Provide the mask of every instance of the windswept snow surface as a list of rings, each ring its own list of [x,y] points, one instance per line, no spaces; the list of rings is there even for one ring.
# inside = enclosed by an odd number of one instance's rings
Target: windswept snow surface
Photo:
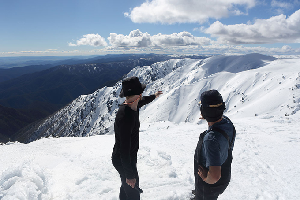
[[[1,160],[0,199],[4,200],[21,199],[31,200],[36,199],[53,199],[57,200],[74,199],[99,199],[103,200],[118,199],[120,181],[117,173],[111,163],[110,158],[114,142],[114,135],[103,135],[80,138],[56,138],[42,139],[25,145],[19,143],[1,146]],[[234,159],[232,167],[232,180],[226,191],[220,196],[219,200],[236,200],[247,199],[251,200],[262,199],[297,200],[300,195],[299,172],[300,158],[299,160],[300,142],[298,123],[300,119],[299,118],[262,119],[256,118],[232,119],[237,128],[237,137],[233,155]],[[194,187],[193,164],[194,150],[200,133],[207,128],[205,123],[196,124],[188,123],[156,122],[154,123],[142,123],[140,137],[140,148],[138,156],[138,166],[140,177],[140,186],[144,191],[141,197],[145,200],[184,200],[189,198]]]
[[[207,123],[199,120],[200,112],[197,104],[201,92],[210,89],[217,89],[221,92],[227,108],[225,114],[231,118],[237,129],[237,135],[233,154],[234,158],[232,166],[232,180],[226,191],[220,196],[219,200],[298,200],[300,196],[300,170],[300,135],[299,131],[300,111],[300,59],[279,59],[275,60],[271,57],[254,54],[243,56],[217,56],[202,60],[185,59],[181,60],[173,60],[143,68],[135,68],[127,76],[140,75],[142,82],[147,83],[146,95],[158,90],[163,90],[164,94],[150,104],[141,109],[140,148],[138,155],[138,168],[140,176],[140,187],[145,191],[140,197],[145,200],[188,200],[191,196],[191,191],[194,187],[193,158],[199,134],[207,128]],[[112,165],[110,158],[114,143],[114,134],[92,136],[88,133],[89,137],[78,137],[44,138],[27,144],[11,143],[0,146],[0,199],[7,200],[23,199],[28,200],[42,200],[89,199],[114,200],[118,199],[120,180],[116,171]],[[82,101],[96,98],[94,94],[109,95],[114,89],[115,95],[120,89],[119,84],[114,88],[104,88],[92,95],[84,95],[72,103],[73,108],[62,112],[72,113],[72,109],[80,111],[82,106]],[[96,120],[95,115],[110,116],[109,112],[103,114],[95,108],[95,113],[91,119]],[[114,121],[108,120],[104,122],[110,126]],[[68,122],[54,118],[61,124]],[[112,103],[110,109],[114,108],[116,103]],[[90,131],[98,132],[96,127]],[[118,98],[111,96],[110,100]]]

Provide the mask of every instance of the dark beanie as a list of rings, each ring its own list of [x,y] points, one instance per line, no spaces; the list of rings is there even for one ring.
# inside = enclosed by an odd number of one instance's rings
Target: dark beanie
[[[202,117],[208,121],[209,122],[214,122],[220,119],[221,119],[222,116],[225,109],[225,104],[223,101],[221,94],[216,90],[210,90],[202,93],[200,98],[201,100],[201,105],[200,109]]]

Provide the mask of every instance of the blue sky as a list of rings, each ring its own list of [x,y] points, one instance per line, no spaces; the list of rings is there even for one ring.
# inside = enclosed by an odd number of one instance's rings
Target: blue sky
[[[173,53],[182,54],[235,53],[293,54],[300,55],[300,0],[289,0],[285,1],[277,0],[188,0],[105,0],[0,0],[0,56],[46,56],[59,55],[63,56],[74,55],[93,55],[115,53]]]

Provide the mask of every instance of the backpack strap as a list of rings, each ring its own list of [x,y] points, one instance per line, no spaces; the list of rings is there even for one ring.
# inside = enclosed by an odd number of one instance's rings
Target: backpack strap
[[[208,130],[203,131],[200,135],[199,138],[199,139],[203,140],[205,136],[208,132]]]
[[[227,140],[229,144],[229,149],[232,149],[233,145],[233,142],[236,135],[236,131],[234,125],[233,127],[233,136],[231,142],[229,138],[229,137],[225,131],[221,129],[216,127],[212,127],[211,131],[212,130],[214,130],[221,133]]]

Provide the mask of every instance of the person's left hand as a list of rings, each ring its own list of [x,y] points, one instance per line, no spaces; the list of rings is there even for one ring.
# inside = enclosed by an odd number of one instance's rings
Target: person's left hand
[[[208,172],[209,171],[201,166],[199,166],[198,170],[198,174],[202,179],[204,182],[206,180]]]
[[[162,91],[157,91],[155,94],[156,98],[160,96],[162,93],[163,95]]]

